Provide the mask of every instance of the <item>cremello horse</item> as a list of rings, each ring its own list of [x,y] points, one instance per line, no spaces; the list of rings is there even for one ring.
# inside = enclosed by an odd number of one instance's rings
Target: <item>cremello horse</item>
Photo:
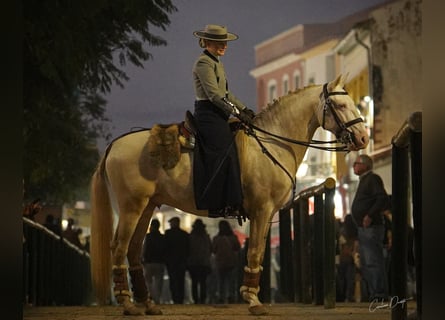
[[[124,135],[111,143],[92,177],[91,191],[92,211],[91,236],[91,261],[93,286],[99,304],[110,303],[111,279],[114,283],[114,296],[127,315],[149,314],[161,314],[160,308],[151,301],[145,285],[140,257],[143,239],[155,208],[165,204],[201,216],[207,216],[209,212],[195,209],[192,167],[193,152],[183,153],[175,166],[169,169],[150,166],[146,146],[151,130],[144,130]],[[293,181],[288,177],[294,177],[308,147],[270,137],[261,131],[256,135],[273,158],[265,156],[259,142],[244,131],[238,131],[236,137],[241,173],[242,185],[245,198],[243,205],[250,221],[249,244],[243,282],[240,291],[244,300],[249,303],[249,311],[256,315],[268,313],[258,298],[260,276],[266,238],[272,217],[291,197]],[[353,101],[343,89],[345,79],[341,75],[326,85],[312,85],[281,97],[254,118],[254,126],[285,138],[310,141],[316,129],[320,126],[332,132],[346,144],[348,150],[358,150],[366,147],[368,143],[367,132]],[[109,194],[115,197],[119,218],[117,226],[113,231],[113,215]],[[127,274],[129,273],[132,293],[129,288]],[[272,158],[280,163],[279,167]]]

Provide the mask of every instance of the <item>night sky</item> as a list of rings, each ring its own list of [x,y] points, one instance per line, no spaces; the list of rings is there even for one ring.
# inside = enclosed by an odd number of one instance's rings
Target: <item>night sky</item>
[[[113,138],[132,130],[132,128],[149,127],[156,123],[172,123],[182,121],[186,110],[193,111],[194,93],[192,82],[192,65],[202,50],[198,44],[198,39],[193,36],[193,31],[204,29],[206,24],[218,24],[227,26],[229,32],[239,35],[239,40],[229,42],[225,56],[221,58],[226,71],[230,89],[238,98],[251,108],[256,110],[255,79],[248,74],[254,67],[254,46],[298,24],[317,23],[330,23],[361,10],[386,2],[387,0],[265,0],[225,0],[219,1],[197,0],[172,1],[179,10],[170,15],[171,24],[166,31],[151,27],[150,32],[161,36],[169,43],[165,47],[149,47],[148,51],[153,54],[153,58],[145,63],[144,69],[129,64],[123,69],[131,79],[124,83],[124,89],[114,85],[111,92],[107,97],[107,116],[111,120],[110,129]],[[98,141],[101,152],[106,145],[104,141]]]

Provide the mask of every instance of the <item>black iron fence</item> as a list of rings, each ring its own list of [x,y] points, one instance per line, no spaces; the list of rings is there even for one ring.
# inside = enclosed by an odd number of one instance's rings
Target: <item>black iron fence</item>
[[[297,195],[290,206],[279,211],[280,223],[279,227],[280,237],[280,279],[281,293],[289,302],[300,302],[308,304],[324,305],[325,308],[334,308],[336,299],[335,288],[335,264],[336,246],[334,204],[335,180],[329,177],[321,184],[304,190]],[[309,216],[309,200],[312,196],[314,200],[314,214]]]
[[[45,228],[45,227],[26,218],[23,218],[23,294],[23,300],[24,304],[36,306],[56,306],[89,305],[92,300],[92,288],[90,274],[90,258],[88,252],[80,249],[64,239]]]

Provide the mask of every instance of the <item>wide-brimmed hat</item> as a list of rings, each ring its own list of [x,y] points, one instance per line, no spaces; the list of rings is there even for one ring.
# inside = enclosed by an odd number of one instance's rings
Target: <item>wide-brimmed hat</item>
[[[210,25],[206,25],[205,29],[200,31],[196,31],[192,33],[197,37],[202,39],[206,39],[216,41],[230,41],[238,39],[238,35],[231,33],[227,31],[227,27],[218,25],[208,24]]]

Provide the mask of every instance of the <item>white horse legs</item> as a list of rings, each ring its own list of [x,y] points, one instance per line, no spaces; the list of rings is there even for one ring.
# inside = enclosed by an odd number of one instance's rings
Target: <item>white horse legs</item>
[[[244,270],[243,285],[241,286],[240,291],[242,297],[245,301],[249,303],[249,311],[253,314],[258,315],[265,314],[266,311],[262,304],[258,299],[259,285],[262,268],[261,266],[255,269],[252,269],[246,266],[245,265]]]
[[[258,221],[259,217],[257,215],[257,219],[251,220],[249,244],[247,258],[247,266],[244,267],[244,274],[242,286],[240,288],[241,295],[244,300],[249,303],[249,311],[255,315],[262,315],[267,313],[266,309],[260,301],[258,297],[258,293],[260,289],[259,285],[262,268],[261,264],[263,259],[265,247],[265,243],[264,239],[269,229],[268,220],[262,221]]]
[[[125,315],[158,315],[163,313],[161,311],[150,298],[145,282],[142,265],[140,259],[142,245],[153,211],[153,206],[147,205],[139,219],[133,219],[134,222],[131,230],[118,227],[118,231],[115,238],[114,245],[117,245],[113,251],[113,260],[115,264],[113,268],[114,294],[118,303],[123,306]],[[127,275],[127,267],[123,262],[126,255],[129,264],[128,273],[130,278],[132,293],[129,289]],[[124,224],[121,220],[118,226],[129,225],[128,220]]]

